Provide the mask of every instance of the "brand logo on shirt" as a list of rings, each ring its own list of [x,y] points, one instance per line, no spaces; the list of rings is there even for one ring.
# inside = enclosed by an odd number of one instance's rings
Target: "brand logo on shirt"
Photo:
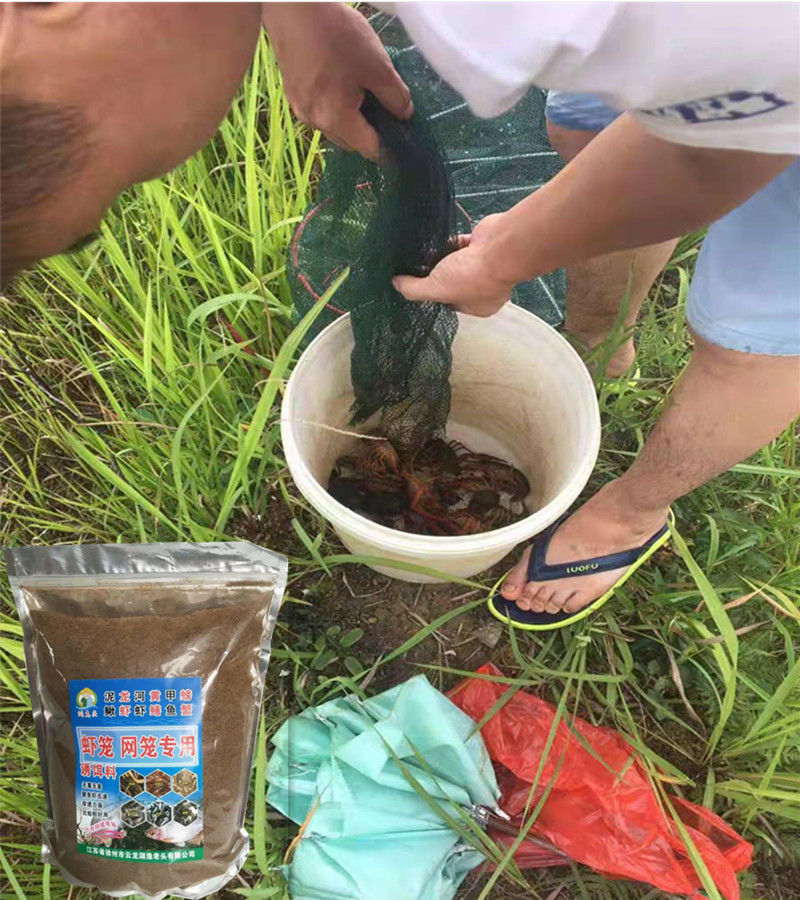
[[[752,92],[740,90],[653,109],[644,109],[639,111],[655,118],[679,118],[690,124],[701,124],[706,122],[738,120],[771,112],[790,103],[771,92]]]

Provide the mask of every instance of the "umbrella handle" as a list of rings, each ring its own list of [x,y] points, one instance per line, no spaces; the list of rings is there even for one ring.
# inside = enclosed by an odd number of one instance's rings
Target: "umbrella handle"
[[[517,837],[519,834],[519,829],[509,821],[505,819],[490,809],[484,807],[483,809],[487,825],[496,831],[509,836]],[[526,836],[524,841],[546,850],[552,853],[568,859],[568,855],[551,843],[542,839],[529,836]]]

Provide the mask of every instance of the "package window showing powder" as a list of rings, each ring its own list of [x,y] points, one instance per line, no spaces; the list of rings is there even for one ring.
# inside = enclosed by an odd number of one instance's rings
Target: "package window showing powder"
[[[244,820],[257,725],[272,632],[288,574],[285,557],[244,542],[196,544],[92,545],[6,549],[7,569],[23,627],[27,668],[48,813],[43,829],[43,861],[54,863],[71,884],[95,887],[115,897],[139,894],[154,900],[170,895],[196,900],[217,891],[238,872],[250,851]]]

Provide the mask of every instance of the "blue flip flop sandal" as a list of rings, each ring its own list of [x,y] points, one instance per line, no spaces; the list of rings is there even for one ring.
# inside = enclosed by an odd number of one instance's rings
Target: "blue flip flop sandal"
[[[494,617],[517,628],[533,631],[546,631],[569,626],[596,612],[633,573],[662,546],[668,541],[670,533],[669,524],[665,525],[639,547],[603,556],[559,564],[546,564],[545,559],[550,542],[556,530],[570,516],[569,512],[556,521],[534,540],[527,571],[528,581],[546,581],[598,573],[628,566],[627,570],[606,593],[575,613],[563,612],[553,613],[526,611],[517,606],[516,601],[504,599],[498,590],[487,602],[489,610]]]

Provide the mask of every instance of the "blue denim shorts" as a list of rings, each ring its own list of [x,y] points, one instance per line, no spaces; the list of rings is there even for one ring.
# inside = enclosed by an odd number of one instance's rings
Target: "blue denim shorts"
[[[707,341],[723,347],[749,353],[782,356],[800,355],[800,164],[798,160],[741,205],[711,225],[701,247],[687,301],[686,316],[690,327]],[[620,114],[593,95],[550,91],[545,114],[549,122],[573,130],[601,131]]]

